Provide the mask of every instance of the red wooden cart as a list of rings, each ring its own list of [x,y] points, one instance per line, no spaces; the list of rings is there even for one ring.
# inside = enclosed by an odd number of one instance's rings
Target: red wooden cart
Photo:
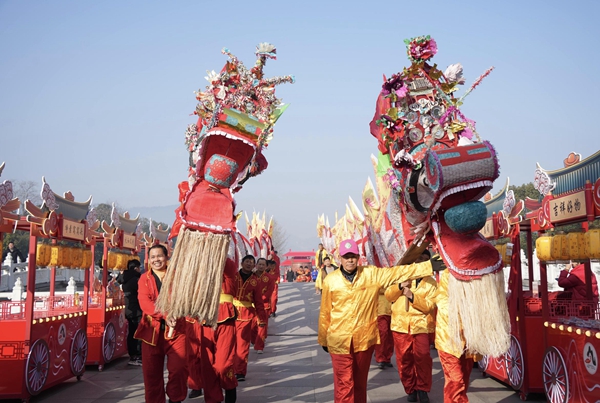
[[[24,205],[29,214],[26,220],[6,212],[14,210],[14,206],[1,211],[0,232],[9,232],[16,228],[30,233],[30,243],[28,257],[27,291],[25,301],[0,302],[0,399],[20,399],[24,401],[50,387],[73,377],[79,378],[84,373],[88,346],[86,332],[88,287],[85,281],[83,294],[59,295],[55,293],[55,267],[51,268],[50,289],[49,296],[36,296],[35,290],[37,238],[68,240],[89,247],[94,232],[87,219],[91,198],[85,203],[76,203],[71,194],[67,193],[64,198],[54,194],[44,180],[42,192],[44,211],[27,200]]]
[[[127,345],[128,323],[125,317],[125,307],[122,293],[117,289],[111,293],[109,289],[108,269],[124,269],[127,260],[137,258],[141,245],[141,232],[138,226],[139,216],[131,220],[127,212],[122,216],[118,215],[113,204],[111,226],[103,221],[102,226],[104,232],[102,240],[103,250],[103,256],[101,288],[98,292],[92,287],[88,321],[87,334],[89,341],[89,349],[86,364],[91,365],[98,365],[98,370],[102,371],[105,364],[116,358],[127,354]],[[126,252],[118,253],[119,266],[109,258],[110,254],[117,253],[110,249],[119,249]],[[125,264],[121,264],[121,259],[125,259]]]
[[[539,295],[537,295],[534,279],[532,232],[544,232],[552,230],[555,226],[573,223],[581,223],[581,231],[588,231],[589,222],[600,217],[600,152],[582,161],[572,154],[565,162],[565,168],[553,171],[545,171],[538,166],[534,183],[543,197],[541,202],[529,199],[524,201],[527,211],[524,221],[516,224],[511,235],[514,244],[509,281],[508,302],[511,319],[511,345],[509,351],[501,357],[485,357],[479,365],[485,373],[511,385],[525,400],[530,392],[544,392],[550,402],[597,402],[600,398],[600,375],[597,351],[600,347],[600,327],[598,303],[592,299],[591,279],[593,275],[589,259],[573,259],[584,262],[588,299],[584,301],[576,301],[564,297],[565,293],[548,291],[547,264],[552,263],[569,263],[567,259],[540,262],[538,269],[540,278]],[[523,290],[520,255],[519,231],[526,233],[528,257],[529,281],[528,290]],[[488,212],[495,209],[488,204]],[[496,222],[494,229],[500,226]]]

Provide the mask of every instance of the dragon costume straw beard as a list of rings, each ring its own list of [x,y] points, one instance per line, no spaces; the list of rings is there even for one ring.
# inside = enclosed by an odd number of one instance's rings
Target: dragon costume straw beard
[[[497,250],[479,232],[486,222],[487,211],[483,203],[478,200],[492,188],[493,181],[498,177],[498,166],[495,151],[489,143],[483,142],[478,144],[426,152],[422,169],[406,171],[410,182],[417,186],[408,186],[405,196],[409,210],[413,208],[412,217],[417,219],[411,224],[418,228],[425,223],[433,230],[424,236],[435,244],[452,275],[449,281],[449,322],[452,335],[456,343],[460,343],[460,334],[463,334],[468,352],[499,356],[508,349],[510,327],[505,295],[502,259]]]
[[[273,45],[262,43],[256,49],[257,60],[253,69],[248,69],[226,49],[222,51],[231,58],[220,73],[210,72],[207,79],[210,83],[203,92],[197,92],[198,105],[195,112],[199,117],[197,123],[188,127],[186,134],[186,142],[190,156],[190,168],[188,181],[179,185],[181,206],[175,211],[177,215],[170,237],[178,236],[174,252],[164,279],[162,289],[156,304],[158,310],[173,318],[186,317],[195,318],[211,326],[216,326],[223,274],[232,235],[236,231],[235,204],[233,196],[249,178],[259,174],[268,166],[262,152],[272,138],[273,126],[286,107],[275,96],[275,85],[295,81],[292,76],[265,78],[262,71],[267,58],[275,59],[276,51]]]
[[[459,100],[452,95],[463,81],[461,64],[451,65],[444,73],[426,62],[437,53],[437,43],[428,36],[407,40],[409,58],[413,65],[388,79],[386,77],[377,101],[375,115],[370,125],[371,134],[378,139],[380,153],[389,156],[389,168],[386,175],[394,189],[391,201],[397,203],[400,210],[401,224],[396,226],[406,240],[413,243],[430,242],[438,251],[451,273],[449,285],[449,320],[451,335],[459,346],[463,335],[468,352],[498,356],[507,351],[510,341],[510,324],[505,296],[502,260],[498,252],[478,231],[485,225],[487,213],[485,206],[479,201],[492,187],[500,172],[496,154],[490,143],[480,140],[475,129],[475,122],[465,118],[458,108],[464,98],[492,69],[483,74]]]

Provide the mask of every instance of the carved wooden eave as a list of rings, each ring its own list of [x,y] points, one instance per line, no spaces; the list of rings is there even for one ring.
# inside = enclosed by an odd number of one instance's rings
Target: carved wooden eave
[[[487,217],[491,217],[493,213],[497,213],[497,212],[502,210],[505,197],[506,197],[506,193],[509,187],[509,179],[508,177],[504,186],[497,194],[493,196],[488,200],[484,201],[484,205],[486,206],[487,212]]]
[[[82,238],[87,244],[91,242],[95,234],[100,235],[94,231],[99,227],[99,223],[93,218],[90,223],[85,222],[89,214],[92,197],[91,195],[86,202],[76,202],[73,194],[69,191],[64,193],[64,196],[60,196],[53,192],[43,176],[42,183],[41,197],[43,201],[42,206],[38,207],[29,200],[24,201],[25,209],[28,212],[27,221],[36,224],[40,226],[42,234],[49,237],[58,235],[59,229],[59,214],[66,220],[78,223],[85,223],[85,233]]]
[[[119,215],[120,221],[120,229],[122,229],[125,233],[130,234],[135,234],[139,223],[140,214],[138,212],[138,215],[133,219],[130,218],[130,214],[126,211],[123,216]]]
[[[596,153],[578,162],[570,163],[569,165],[562,168],[550,171],[543,168],[538,163],[537,167],[547,174],[555,184],[552,194],[556,196],[580,190],[584,188],[586,181],[591,181],[592,183],[600,177],[600,151],[597,151]]]
[[[89,211],[90,206],[92,202],[92,196],[90,195],[87,201],[83,202],[78,202],[74,201],[70,191],[64,194],[65,197],[62,197],[56,194],[54,194],[56,202],[58,203],[58,208],[54,210],[58,214],[62,214],[64,218],[78,222],[85,220]]]
[[[150,225],[150,234],[144,233],[143,236],[144,242],[147,247],[154,245],[157,240],[159,244],[160,243],[168,244],[169,240],[169,231],[170,233],[169,227],[163,229],[161,225],[155,228],[151,220]]]
[[[21,218],[18,214],[12,212],[20,208],[20,200],[13,195],[12,185],[11,181],[7,180],[0,184],[0,224],[2,224],[4,220],[17,221]],[[5,166],[5,161],[0,166],[0,177]]]

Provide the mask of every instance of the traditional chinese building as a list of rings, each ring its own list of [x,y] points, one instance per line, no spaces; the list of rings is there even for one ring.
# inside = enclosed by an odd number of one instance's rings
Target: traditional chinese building
[[[291,268],[293,271],[297,271],[301,267],[307,267],[311,269],[313,268],[314,264],[315,251],[293,251],[291,250],[283,255],[284,259],[280,265],[282,272],[284,272]]]

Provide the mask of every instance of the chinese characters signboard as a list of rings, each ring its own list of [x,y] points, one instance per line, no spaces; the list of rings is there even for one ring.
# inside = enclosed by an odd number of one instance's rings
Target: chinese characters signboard
[[[485,224],[483,228],[479,232],[487,239],[493,238],[494,236],[493,225],[493,221],[492,219],[488,219]]]
[[[581,191],[570,195],[553,199],[549,201],[549,212],[550,220],[552,223],[581,218],[586,217],[586,211],[585,192]]]
[[[136,247],[136,237],[132,235],[124,234],[123,237],[123,247],[126,248],[131,249],[135,249]]]
[[[63,218],[62,225],[62,234],[63,238],[66,238],[76,240],[83,241],[85,236],[85,224],[72,221]]]

